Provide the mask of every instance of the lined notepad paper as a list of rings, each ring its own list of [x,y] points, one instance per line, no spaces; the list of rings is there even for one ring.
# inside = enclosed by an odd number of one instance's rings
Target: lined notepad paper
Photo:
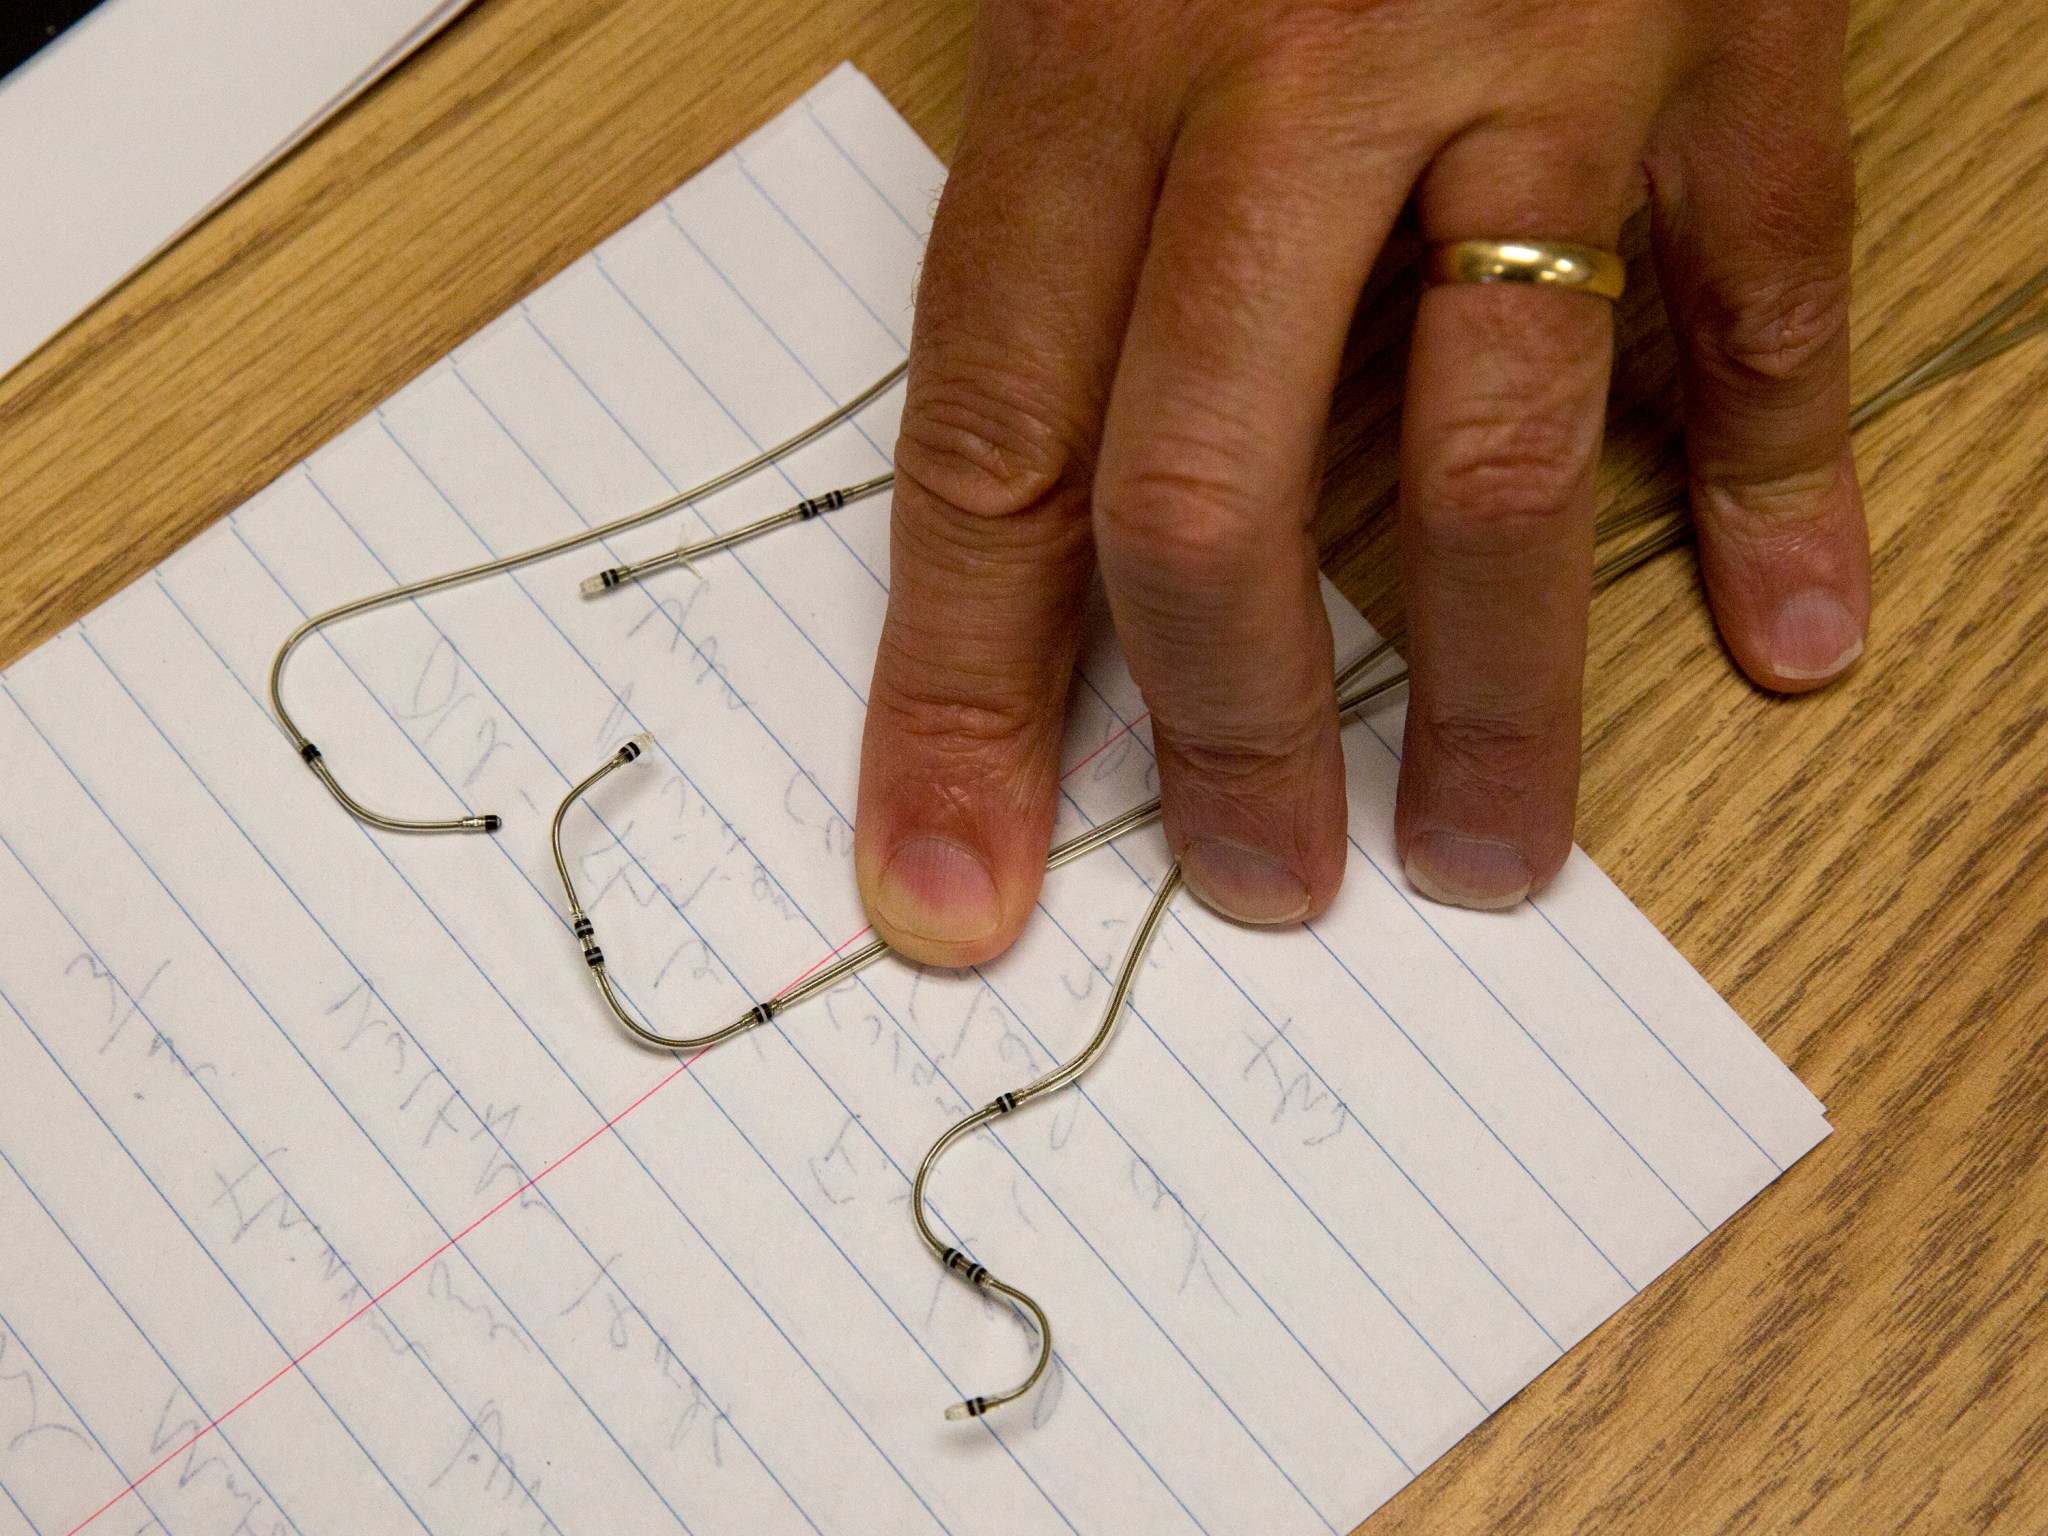
[[[1346,1532],[1827,1134],[1820,1106],[1581,853],[1545,895],[1504,916],[1435,908],[1406,888],[1391,846],[1399,704],[1347,729],[1352,867],[1330,915],[1291,934],[1248,933],[1176,901],[1108,1058],[1078,1089],[975,1137],[943,1166],[934,1203],[956,1240],[1044,1301],[1058,1333],[1057,1367],[1036,1397],[977,1423],[946,1423],[945,1404],[1016,1379],[1034,1347],[1028,1330],[939,1270],[910,1229],[908,1175],[941,1128],[1084,1041],[1165,855],[1156,829],[1057,872],[1016,951],[970,974],[888,962],[733,1044],[691,1060],[636,1049],[602,1011],[566,927],[545,833],[559,795],[637,729],[654,733],[652,761],[609,778],[567,830],[614,972],[637,1007],[680,1034],[725,1021],[863,933],[849,856],[862,709],[887,589],[885,497],[594,602],[576,595],[588,573],[879,471],[901,392],[771,472],[619,543],[337,628],[293,665],[297,708],[344,778],[382,807],[503,812],[498,837],[386,838],[350,822],[298,763],[261,702],[272,650],[304,613],[646,506],[810,422],[900,359],[940,165],[862,77],[845,69],[151,574],[5,673],[0,685],[0,1533],[163,1532],[1248,1533]],[[1143,707],[1099,619],[1074,691],[1061,837],[1153,793]],[[1370,634],[1332,593],[1341,655]]]

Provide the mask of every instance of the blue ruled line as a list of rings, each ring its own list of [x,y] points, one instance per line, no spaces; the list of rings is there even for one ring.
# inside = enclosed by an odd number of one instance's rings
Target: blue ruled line
[[[4,1147],[0,1147],[0,1164],[4,1164],[58,1233],[171,1377],[177,1387],[199,1412],[203,1424],[214,1424],[215,1415],[171,1363],[155,1340],[136,1318],[40,1193],[8,1155]],[[234,1444],[223,1423],[212,1429],[295,1532],[300,1530],[298,1523],[272,1491],[250,1460]],[[0,998],[19,1017],[19,1011],[1,990]],[[364,1454],[375,1468],[376,1462],[364,1448]],[[376,1467],[381,1477],[383,1468]]]
[[[56,1394],[123,1484],[132,1486],[132,1480],[85,1417],[80,1412],[54,1376],[45,1368],[33,1349],[4,1312],[0,1312],[0,1329],[20,1347],[31,1363]],[[134,1493],[158,1527],[171,1536],[171,1529],[137,1488]],[[19,1012],[10,1001],[7,1006],[19,1016]]]
[[[204,1080],[178,1057],[174,1047],[168,1045],[169,1038],[159,1027],[149,1012],[134,993],[111,967],[107,965],[100,952],[62,905],[58,903],[41,878],[26,862],[12,843],[0,833],[0,847],[4,847],[37,887],[50,907],[73,932],[105,973],[115,984],[127,999],[138,1017],[162,1040],[166,1042],[173,1055],[185,1069],[186,1076],[207,1099],[223,1122],[256,1163],[277,1186],[294,1208],[304,1215],[312,1228],[321,1238],[356,1288],[366,1297],[374,1296],[375,1292],[365,1285],[347,1260],[333,1244],[327,1241],[322,1229],[290,1189],[271,1167],[268,1158],[256,1148],[238,1124],[226,1111],[214,1094],[205,1084]],[[520,1488],[534,1508],[539,1511],[559,1536],[565,1536],[560,1527],[534,1496],[509,1462],[478,1426],[476,1420],[435,1371],[424,1353],[408,1339],[404,1331],[390,1315],[380,1302],[376,1309],[380,1317],[390,1325],[395,1335],[405,1344],[407,1356],[420,1362],[421,1367],[457,1410],[481,1442],[490,1447],[506,1473]],[[5,690],[8,698],[36,734],[43,739],[45,747],[70,776],[108,825],[125,844],[128,840],[125,832],[94,795],[92,790],[78,776],[69,763],[48,740],[32,717],[25,710],[10,688]],[[186,1224],[184,1218],[140,1160],[127,1146],[126,1142],[117,1134],[98,1108],[74,1081],[73,1087],[87,1103],[137,1168],[151,1184],[158,1194],[179,1218],[181,1224]],[[37,1039],[59,1070],[68,1078],[72,1076],[37,1034]],[[132,844],[128,844],[131,852],[154,879],[157,873],[140,854],[135,851]],[[263,1325],[289,1360],[292,1352],[270,1329],[266,1321]],[[195,923],[193,927],[196,933],[211,946],[211,941],[207,940],[203,930]],[[22,1015],[22,1021],[32,1034],[36,1033],[26,1017]],[[281,1035],[285,1032],[273,1016],[271,1022]],[[286,1034],[285,1038],[297,1054],[297,1045]],[[251,998],[261,1010],[262,1005],[251,992]],[[252,1304],[249,1310],[262,1321]],[[232,967],[227,967],[231,975],[235,974]],[[353,1120],[355,1116],[343,1106]],[[305,1368],[301,1365],[298,1369],[303,1373]],[[193,1232],[195,1242],[200,1241]],[[224,1267],[221,1272],[226,1279]],[[176,904],[176,898],[172,896],[173,903]],[[163,887],[168,895],[168,887]],[[157,883],[162,886],[161,878]],[[230,1279],[231,1287],[235,1283]],[[187,1224],[187,1231],[192,1231]],[[240,982],[238,974],[235,979]],[[15,1009],[19,1017],[20,1011]],[[205,1245],[200,1243],[203,1250]],[[239,1286],[236,1291],[240,1294]]]

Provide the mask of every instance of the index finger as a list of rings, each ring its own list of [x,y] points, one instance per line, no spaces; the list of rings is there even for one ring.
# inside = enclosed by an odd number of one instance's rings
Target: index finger
[[[1066,702],[1093,555],[1088,501],[1100,421],[1151,209],[1155,163],[1142,132],[1096,97],[1097,111],[1034,111],[1026,88],[990,88],[942,196],[920,286],[892,516],[890,598],[868,705],[856,830],[856,866],[865,905],[879,935],[910,958],[941,965],[978,964],[1014,940],[1037,898],[1052,827]]]

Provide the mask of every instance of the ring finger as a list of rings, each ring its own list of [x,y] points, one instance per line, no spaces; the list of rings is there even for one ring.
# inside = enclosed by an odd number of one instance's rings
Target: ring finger
[[[1578,780],[1581,693],[1593,542],[1593,492],[1613,344],[1612,304],[1587,293],[1510,282],[1432,286],[1420,305],[1411,349],[1403,429],[1400,528],[1412,682],[1397,813],[1397,841],[1411,884],[1433,899],[1479,908],[1510,907],[1554,875],[1569,853]],[[1434,242],[1495,236],[1613,248],[1633,185],[1636,138],[1622,155],[1587,160],[1537,136],[1490,126],[1461,135],[1438,156],[1417,192],[1425,231]]]

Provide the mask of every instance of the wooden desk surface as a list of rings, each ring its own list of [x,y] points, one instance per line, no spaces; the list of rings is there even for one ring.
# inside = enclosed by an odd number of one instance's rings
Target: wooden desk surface
[[[1846,686],[1798,702],[1763,697],[1737,681],[1708,623],[1689,555],[1667,556],[1597,601],[1580,840],[1832,1109],[1835,1137],[1430,1470],[1367,1526],[1371,1533],[2048,1530],[2048,340],[1889,416],[1858,443],[1876,544],[1877,610],[1870,652]],[[149,568],[521,295],[663,195],[845,56],[860,64],[942,155],[957,136],[970,12],[966,0],[490,0],[222,214],[115,294],[0,386],[0,664],[13,659]],[[1862,195],[1855,330],[1860,394],[2048,257],[2048,12],[1999,0],[1865,0],[1853,20],[1849,81]],[[1398,609],[1387,525],[1404,285],[1397,277],[1361,318],[1335,423],[1321,534],[1332,574],[1382,622]],[[1638,265],[1611,436],[1608,495],[1673,476],[1671,350]]]

